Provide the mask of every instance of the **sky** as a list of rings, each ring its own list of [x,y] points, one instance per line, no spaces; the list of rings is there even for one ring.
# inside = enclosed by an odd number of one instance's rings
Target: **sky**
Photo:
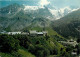
[[[68,6],[80,7],[80,0],[0,0],[0,8],[3,7],[7,6],[13,3],[24,4],[24,5],[37,6],[45,6],[49,5],[54,6],[58,8],[62,8]]]

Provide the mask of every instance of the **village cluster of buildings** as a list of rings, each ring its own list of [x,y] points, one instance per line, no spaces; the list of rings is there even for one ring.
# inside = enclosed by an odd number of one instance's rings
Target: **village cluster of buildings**
[[[75,47],[75,46],[79,44],[74,40],[72,39],[65,41],[58,41],[61,43],[65,46],[71,45]]]
[[[66,47],[69,45],[73,46],[75,48],[76,46],[77,45],[78,45],[77,41],[73,40],[74,39],[70,39],[66,41],[58,41],[61,43]],[[76,57],[77,55],[77,49],[75,49],[74,50],[70,53]]]
[[[28,32],[9,32],[3,31],[5,32],[0,32],[0,34],[4,34],[13,35],[19,34],[24,35],[36,36],[36,35],[40,36],[44,36],[48,35],[48,32],[47,31],[43,31],[39,32],[35,30],[31,30]]]

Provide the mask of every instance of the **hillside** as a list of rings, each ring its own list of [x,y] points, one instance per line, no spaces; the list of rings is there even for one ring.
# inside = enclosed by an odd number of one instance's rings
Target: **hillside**
[[[79,17],[80,13],[80,9],[78,10],[73,12],[65,16],[59,20],[52,22],[53,29],[59,33],[60,34],[64,36],[65,37],[69,37],[70,36],[79,38],[80,36],[80,15]]]
[[[57,55],[61,56],[58,54],[61,54],[61,50],[60,52],[61,48],[63,48],[62,52],[64,49],[66,51],[63,45],[57,42],[55,39],[48,36],[43,37],[45,36],[35,36],[35,37],[24,35],[7,35],[3,34],[5,35],[1,34],[0,37],[0,42],[1,40],[0,47],[0,56],[3,57],[1,56],[6,57],[11,57],[9,56],[14,57],[49,57],[51,55]],[[8,48],[7,50],[5,49]]]

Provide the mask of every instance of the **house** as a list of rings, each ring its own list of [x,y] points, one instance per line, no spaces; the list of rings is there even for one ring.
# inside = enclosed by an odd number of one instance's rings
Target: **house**
[[[70,53],[73,55],[77,55],[77,51],[79,50],[75,49]]]
[[[72,39],[68,40],[68,42],[75,42],[73,41],[75,40]]]
[[[9,32],[6,34],[11,35],[21,34],[21,32]]]
[[[73,52],[70,54],[74,55],[77,55],[77,52]]]
[[[35,30],[31,31],[30,30],[30,35],[33,36],[45,36],[49,33],[46,31],[38,32]]]
[[[77,47],[75,46],[79,44],[75,41],[76,40],[71,39],[67,41],[58,41],[61,43],[65,46],[71,45],[75,47]]]
[[[36,36],[37,35],[37,31],[35,30],[29,32],[30,34],[30,36]]]
[[[27,32],[21,32],[22,35],[29,35],[29,33]]]
[[[7,32],[5,31],[1,32],[0,33],[1,34],[7,34]]]
[[[43,36],[44,35],[43,32],[37,32],[38,37],[39,36]]]
[[[47,31],[43,31],[43,35],[45,36],[49,34],[48,33]]]

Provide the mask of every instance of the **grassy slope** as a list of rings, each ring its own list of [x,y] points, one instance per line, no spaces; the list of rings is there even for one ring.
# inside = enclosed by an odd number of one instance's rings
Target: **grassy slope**
[[[19,49],[18,53],[22,55],[22,57],[36,57],[33,55],[27,51],[23,49]]]
[[[48,57],[58,57],[55,55],[51,55]]]
[[[20,48],[18,51],[18,53],[22,55],[22,57],[36,57],[33,55],[25,49],[24,48]],[[0,52],[0,56],[3,57],[14,57],[14,56],[8,53],[4,53]]]
[[[47,27],[46,30],[47,30],[49,35],[56,35],[62,38],[64,38],[60,35],[50,27]]]
[[[52,27],[46,27],[45,30],[48,31],[48,35],[53,36],[51,35],[56,35],[62,38],[65,38],[63,37],[57,33],[57,32],[52,29]],[[32,30],[42,31],[44,29],[40,27],[35,27],[31,28],[31,27],[27,29]]]

